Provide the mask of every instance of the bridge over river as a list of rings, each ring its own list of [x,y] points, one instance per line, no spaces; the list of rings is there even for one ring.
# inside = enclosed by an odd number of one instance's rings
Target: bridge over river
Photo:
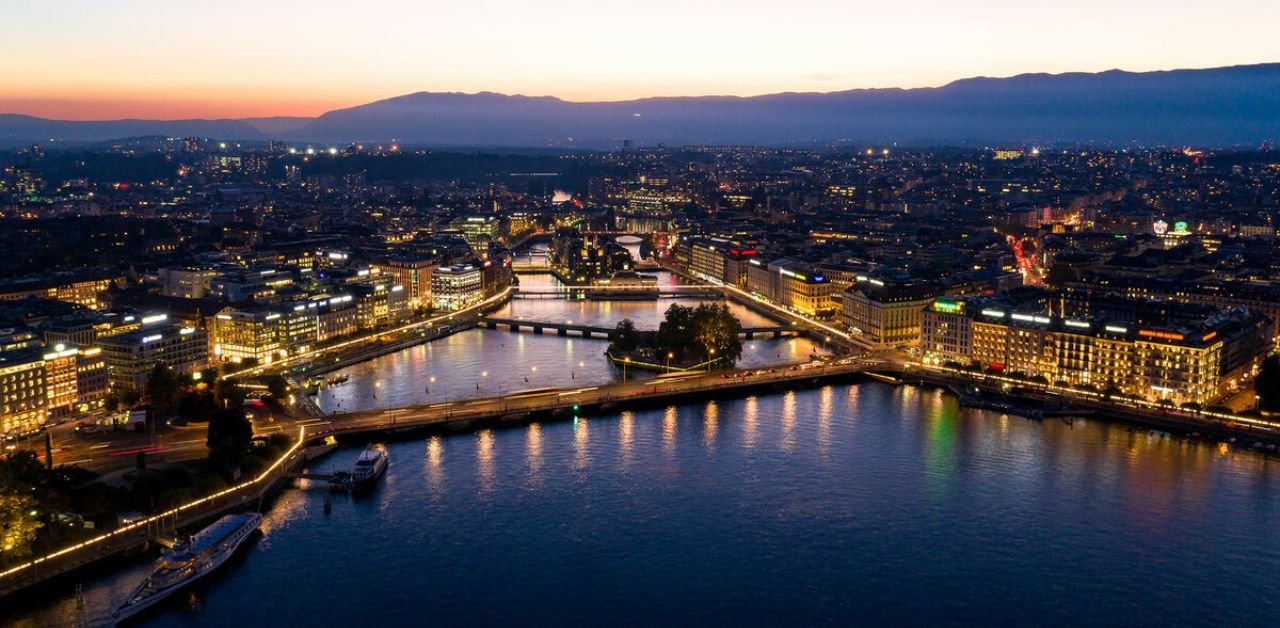
[[[595,386],[568,388],[539,388],[493,397],[448,401],[397,408],[336,413],[312,419],[305,423],[309,437],[369,435],[374,433],[408,431],[429,427],[466,428],[477,424],[531,421],[541,417],[552,418],[594,413],[611,413],[634,408],[667,404],[683,400],[742,395],[755,390],[773,390],[814,384],[824,380],[852,377],[868,371],[895,373],[903,370],[897,361],[868,356],[832,362],[814,362],[762,368],[706,372],[678,372],[656,378]]]
[[[576,324],[567,321],[563,323],[492,317],[482,317],[477,322],[478,326],[493,329],[504,327],[513,332],[522,331],[543,334],[550,330],[561,336],[568,336],[571,332],[586,338],[598,337],[608,339],[613,334],[615,328]],[[797,326],[773,326],[747,327],[742,329],[740,335],[749,340],[759,336],[778,338],[785,336],[802,336],[805,331]]]

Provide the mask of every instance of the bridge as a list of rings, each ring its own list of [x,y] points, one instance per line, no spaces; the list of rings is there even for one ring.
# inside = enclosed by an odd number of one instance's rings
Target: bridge
[[[546,299],[591,297],[604,299],[615,298],[722,298],[724,294],[717,288],[712,286],[696,285],[650,286],[622,285],[584,285],[580,286],[544,287],[529,288],[517,287],[513,293],[513,298],[536,299]]]
[[[752,369],[676,373],[657,378],[577,388],[544,388],[512,393],[497,397],[477,398],[396,408],[336,413],[304,423],[310,438],[333,436],[368,436],[373,434],[406,432],[424,428],[464,429],[484,424],[520,423],[545,418],[564,418],[595,413],[609,414],[632,408],[662,406],[675,402],[745,395],[757,390],[773,391],[857,376],[868,370],[901,373],[902,365],[886,359],[867,357],[825,363],[813,362]]]
[[[553,331],[559,336],[569,336],[571,331],[576,335],[586,338],[598,337],[608,339],[614,333],[614,328],[572,323],[568,321],[562,323],[493,317],[482,317],[477,321],[477,325],[489,329],[497,329],[504,327],[513,332],[525,331],[543,335],[549,330]],[[804,331],[794,326],[761,326],[743,328],[740,335],[750,340],[758,336],[771,336],[776,339],[785,336],[801,336]],[[641,331],[640,333],[653,333]]]

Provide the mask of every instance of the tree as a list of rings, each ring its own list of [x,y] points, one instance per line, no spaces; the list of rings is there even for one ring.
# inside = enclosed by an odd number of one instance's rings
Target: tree
[[[659,326],[657,334],[657,346],[660,353],[672,353],[677,361],[683,361],[685,357],[685,352],[692,348],[694,338],[693,315],[695,309],[677,304],[671,306],[666,310],[663,321]]]
[[[11,491],[0,492],[0,562],[6,562],[29,555],[43,525],[34,513],[37,501],[29,495]]]
[[[616,325],[612,338],[613,350],[627,352],[635,350],[640,343],[640,333],[636,328],[633,321],[629,318],[625,318]]]
[[[228,378],[219,378],[214,385],[214,394],[219,406],[225,408],[238,408],[243,405],[246,394],[234,379]]]
[[[206,444],[210,451],[209,460],[212,468],[228,471],[238,466],[241,460],[248,451],[253,433],[252,425],[242,409],[238,405],[232,408],[219,409],[211,416],[208,424]]]
[[[147,396],[158,417],[164,416],[175,407],[181,394],[181,385],[170,368],[162,363],[156,363],[147,377]]]
[[[724,304],[701,304],[693,311],[694,343],[706,360],[715,360],[723,363],[727,366],[733,366],[741,356],[742,346],[740,335],[742,328],[740,323]]]
[[[269,393],[274,399],[279,400],[285,399],[288,393],[288,384],[284,377],[277,375],[273,375],[266,380],[267,388]]]
[[[1263,411],[1270,412],[1280,411],[1280,356],[1272,354],[1263,361],[1258,375],[1254,383],[1255,394],[1258,398],[1258,408]]]

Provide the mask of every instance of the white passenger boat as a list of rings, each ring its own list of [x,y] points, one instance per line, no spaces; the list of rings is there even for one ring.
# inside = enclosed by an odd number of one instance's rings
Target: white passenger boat
[[[170,549],[165,550],[152,572],[113,613],[112,618],[115,622],[123,621],[153,606],[173,593],[213,572],[228,560],[259,526],[263,516],[257,513],[226,515],[194,535],[179,541]]]

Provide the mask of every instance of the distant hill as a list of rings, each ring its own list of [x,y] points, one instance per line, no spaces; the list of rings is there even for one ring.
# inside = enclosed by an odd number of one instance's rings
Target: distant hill
[[[443,146],[540,146],[612,148],[627,138],[643,144],[745,144],[790,145],[837,140],[950,144],[971,138],[995,143],[1068,142],[1216,145],[1250,145],[1280,137],[1280,63],[1210,69],[1134,73],[1116,70],[1101,73],[1029,74],[1005,78],[971,78],[930,89],[864,89],[827,93],[785,93],[753,97],[677,97],[603,103],[574,103],[555,98],[496,94],[416,93],[326,113],[313,120],[290,119],[285,123],[267,123],[262,120],[59,122],[21,116],[0,116],[0,139],[55,137],[70,139],[106,139],[111,133],[193,135],[233,139],[261,139],[267,136],[310,142],[391,142]]]
[[[108,121],[62,121],[15,114],[0,114],[0,144],[9,145],[55,140],[73,142],[91,142],[143,136],[160,136],[181,137],[190,136],[231,139],[263,139],[263,133],[247,122],[238,120],[180,120],[164,121],[131,119]]]

